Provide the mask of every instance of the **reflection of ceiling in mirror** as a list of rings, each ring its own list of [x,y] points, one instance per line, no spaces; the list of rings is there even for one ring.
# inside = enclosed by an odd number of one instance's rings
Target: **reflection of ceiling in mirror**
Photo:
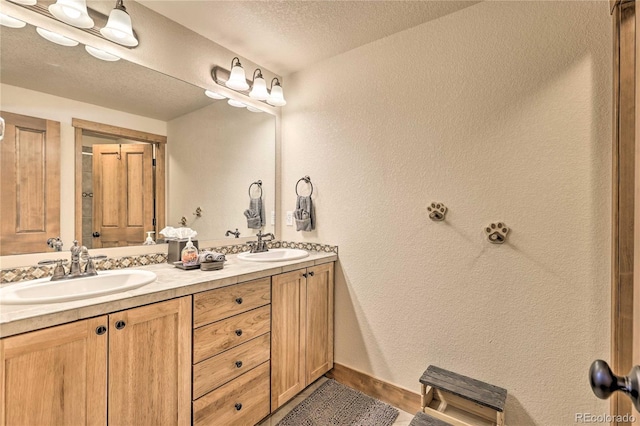
[[[28,25],[21,29],[13,29],[2,27],[0,41],[0,81],[4,84],[16,86],[160,120],[167,121],[201,108],[215,101],[205,96],[203,89],[147,68],[122,60],[115,62],[108,62],[95,59],[86,52],[82,44],[74,47],[59,46],[45,40],[38,35],[33,26]]]

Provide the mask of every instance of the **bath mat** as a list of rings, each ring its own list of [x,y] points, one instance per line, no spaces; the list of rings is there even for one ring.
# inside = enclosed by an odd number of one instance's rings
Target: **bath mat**
[[[330,425],[349,426],[391,426],[399,414],[398,410],[383,402],[372,398],[360,392],[343,385],[333,380],[329,379],[298,405],[275,426],[326,426]]]

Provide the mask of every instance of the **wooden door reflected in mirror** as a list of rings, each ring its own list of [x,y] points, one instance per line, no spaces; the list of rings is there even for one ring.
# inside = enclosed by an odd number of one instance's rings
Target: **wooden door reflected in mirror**
[[[152,231],[156,232],[164,227],[164,190],[165,186],[164,167],[164,151],[167,137],[103,124],[74,119],[73,124],[76,129],[76,237],[86,248],[103,248],[141,245],[145,240],[146,232]]]

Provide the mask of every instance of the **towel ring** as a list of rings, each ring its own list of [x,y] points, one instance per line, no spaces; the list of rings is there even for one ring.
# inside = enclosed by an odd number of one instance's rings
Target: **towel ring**
[[[311,191],[309,195],[310,197],[313,193],[313,189],[314,189],[313,185],[309,176],[304,176],[298,180],[295,187],[295,191],[297,196],[301,196],[300,195],[298,192],[298,186],[301,181],[304,181],[311,186]]]
[[[262,198],[263,193],[262,190],[262,182],[263,181],[259,180],[255,182],[254,182],[250,185],[248,191],[250,199],[251,197],[251,189],[253,186],[254,185],[258,185],[258,186],[260,190],[260,194],[259,198]]]

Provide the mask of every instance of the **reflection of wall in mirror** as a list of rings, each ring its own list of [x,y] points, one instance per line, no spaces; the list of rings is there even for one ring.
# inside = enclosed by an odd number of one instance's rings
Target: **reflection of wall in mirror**
[[[274,227],[271,223],[271,213],[275,208],[275,117],[266,113],[252,113],[247,110],[228,106],[226,102],[220,101],[168,122],[168,196],[171,202],[168,206],[167,225],[178,226],[177,221],[183,216],[188,218],[188,226],[199,232],[199,241],[223,238],[226,230],[239,229],[243,237],[254,235],[258,230],[248,228],[244,212],[249,206],[249,185],[256,180],[263,180],[263,201],[265,205],[265,226],[262,232],[273,232]],[[203,216],[197,219],[192,213],[198,207],[202,208]]]
[[[4,84],[0,84],[2,96],[0,107],[6,111],[58,121],[61,123],[60,137],[61,141],[61,237],[65,245],[64,250],[69,248],[74,237],[74,175],[75,153],[74,130],[71,124],[71,118],[77,118],[125,127],[166,136],[167,122],[148,118],[69,99]],[[45,241],[41,252],[49,251]]]

